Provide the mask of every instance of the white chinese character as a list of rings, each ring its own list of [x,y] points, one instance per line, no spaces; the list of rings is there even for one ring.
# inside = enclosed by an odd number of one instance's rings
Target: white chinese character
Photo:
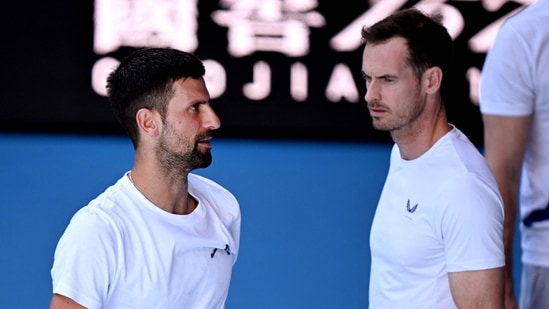
[[[197,35],[197,0],[95,0],[95,14],[94,51],[98,54],[105,54],[115,50],[122,46],[133,47],[170,47],[191,52],[197,49],[198,44]]]
[[[257,51],[279,52],[291,56],[305,56],[309,50],[309,27],[321,27],[325,25],[324,17],[319,13],[311,10],[318,6],[317,0],[222,0],[220,4],[227,10],[218,10],[212,14],[212,19],[220,25],[229,27],[228,33],[229,53],[236,57],[245,56]]]

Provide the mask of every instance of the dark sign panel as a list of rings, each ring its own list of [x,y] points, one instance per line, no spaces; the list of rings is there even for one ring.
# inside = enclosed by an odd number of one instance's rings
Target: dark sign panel
[[[427,12],[441,12],[445,25],[454,39],[456,50],[455,63],[457,70],[453,83],[455,94],[447,104],[450,120],[476,143],[482,143],[482,125],[477,105],[480,70],[502,20],[532,0],[514,1],[416,1],[394,0],[371,1],[295,0],[224,0],[220,1],[176,0],[171,1],[123,0],[61,1],[38,1],[29,6],[26,2],[9,2],[1,12],[4,31],[0,130],[32,132],[123,133],[111,112],[104,88],[106,75],[128,54],[137,48],[148,46],[167,46],[193,52],[206,62],[207,73],[206,80],[216,110],[222,121],[221,136],[250,138],[296,138],[374,141],[389,141],[388,133],[373,130],[364,99],[365,87],[360,73],[362,52],[360,29],[399,9],[415,6]]]

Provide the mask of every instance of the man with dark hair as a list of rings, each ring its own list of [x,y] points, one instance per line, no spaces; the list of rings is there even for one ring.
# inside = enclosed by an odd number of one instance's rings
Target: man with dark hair
[[[395,144],[392,149],[388,174],[371,227],[370,242],[372,258],[369,293],[370,308],[464,308],[501,309],[503,305],[503,274],[504,258],[502,237],[503,215],[502,201],[496,183],[484,158],[463,133],[447,121],[444,100],[448,94],[447,79],[452,57],[452,39],[437,16],[428,16],[416,9],[407,9],[398,12],[361,31],[364,47],[362,69],[367,91],[365,96],[375,129],[389,132]]]
[[[210,104],[210,97],[204,81],[205,68],[200,60],[192,54],[170,48],[149,48],[136,51],[125,59],[109,76],[107,86],[114,112],[131,139],[135,150],[134,166],[114,184],[74,215],[57,245],[52,269],[53,293],[50,309],[73,308],[223,308],[227,297],[232,271],[238,253],[240,233],[240,211],[238,202],[231,193],[213,181],[190,172],[195,169],[209,166],[212,160],[210,140],[221,122]]]

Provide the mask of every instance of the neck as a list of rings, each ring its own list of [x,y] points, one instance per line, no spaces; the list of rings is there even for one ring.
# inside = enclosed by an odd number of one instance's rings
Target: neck
[[[402,159],[407,160],[412,160],[416,159],[422,155],[426,152],[443,136],[450,131],[452,127],[448,124],[444,127],[432,132],[428,135],[418,136],[414,139],[407,140],[403,141],[395,141],[399,148]]]
[[[188,192],[188,187],[187,178],[179,179],[170,179],[151,176],[143,176],[137,170],[133,170],[128,175],[131,181],[139,192],[149,200],[154,205],[167,212],[175,214],[190,214],[196,208],[198,203]]]
[[[436,117],[431,119],[418,119],[406,127],[397,130],[391,131],[391,135],[394,142],[398,145],[402,159],[411,160],[418,158],[426,152],[443,136],[453,128],[447,121],[446,115],[443,111],[439,110]]]

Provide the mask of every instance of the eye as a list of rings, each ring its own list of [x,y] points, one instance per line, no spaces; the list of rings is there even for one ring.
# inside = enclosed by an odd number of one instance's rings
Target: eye
[[[200,107],[201,103],[196,103],[192,105],[191,104],[190,110],[193,111],[197,111]]]
[[[372,78],[364,74],[363,73],[363,78],[365,81],[366,86],[368,87],[371,82]]]

